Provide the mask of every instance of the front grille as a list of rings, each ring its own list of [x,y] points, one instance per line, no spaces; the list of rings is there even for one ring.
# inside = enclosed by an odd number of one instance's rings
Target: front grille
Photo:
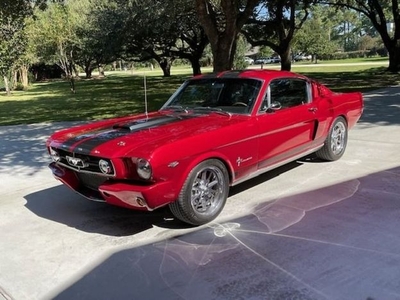
[[[80,181],[82,185],[92,190],[97,191],[98,191],[98,187],[107,180],[108,180],[106,177],[94,174],[84,173],[77,172],[76,174]]]
[[[59,155],[61,159],[57,163],[74,170],[78,172],[90,173],[97,174],[104,176],[115,176],[115,170],[111,161],[108,159],[101,158],[93,156],[75,153],[67,151],[61,149],[57,149],[53,148]],[[109,162],[111,167],[111,174],[106,174],[102,173],[99,167],[99,160],[105,160]],[[79,165],[75,166],[69,163],[67,159],[67,156],[80,159],[86,164],[83,167]]]

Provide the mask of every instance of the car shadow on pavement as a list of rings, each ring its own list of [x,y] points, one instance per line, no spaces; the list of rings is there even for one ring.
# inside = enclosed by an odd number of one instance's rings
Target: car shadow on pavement
[[[131,210],[126,208],[122,208],[104,203],[90,201],[79,195],[63,185],[60,185],[23,196],[27,202],[24,206],[40,217],[72,227],[85,232],[102,234],[112,236],[125,236],[134,235],[153,227],[154,226],[172,229],[181,229],[193,227],[174,218],[168,207],[160,208],[151,212]],[[229,196],[232,196],[271,179],[302,165],[296,161],[288,164],[240,184],[231,188]]]
[[[90,201],[68,189],[67,187],[61,185],[39,191],[25,196],[27,202],[24,206],[40,217],[72,227],[84,232],[95,233],[112,236],[126,236],[133,235],[148,229],[155,225],[168,222],[169,210],[164,208],[150,212],[145,212],[126,209],[104,203]]]
[[[281,198],[273,203],[262,203],[249,214],[223,223],[212,223],[193,232],[161,241],[118,251],[75,275],[76,282],[52,292],[51,299],[257,299],[397,299],[400,294],[399,280],[400,276],[400,263],[398,231],[400,224],[400,168],[398,167],[313,190]]]

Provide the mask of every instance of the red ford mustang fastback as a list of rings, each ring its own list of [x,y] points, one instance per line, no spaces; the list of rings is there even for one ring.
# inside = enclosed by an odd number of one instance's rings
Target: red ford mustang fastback
[[[246,70],[242,71],[229,71],[217,74],[198,76],[186,81],[157,112],[101,121],[60,131],[52,135],[46,143],[53,161],[50,166],[54,176],[72,189],[89,199],[135,209],[151,210],[168,205],[176,218],[193,225],[200,225],[215,219],[224,207],[230,187],[262,173],[312,153],[324,160],[333,161],[339,159],[346,149],[348,131],[360,118],[364,106],[361,93],[334,93],[326,87],[303,76],[290,72],[266,70]]]

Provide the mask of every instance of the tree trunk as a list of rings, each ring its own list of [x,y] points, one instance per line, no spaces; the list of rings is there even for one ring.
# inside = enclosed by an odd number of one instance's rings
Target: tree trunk
[[[74,93],[76,92],[75,87],[74,77],[73,72],[74,67],[73,62],[68,59],[69,58],[64,56],[59,59],[59,65],[61,68],[65,73],[66,78],[69,80],[71,92]]]
[[[99,65],[98,68],[99,73],[99,77],[105,77],[105,74],[104,69],[102,65]]]
[[[214,72],[226,71],[232,69],[236,47],[236,41],[239,33],[256,6],[261,1],[257,0],[247,0],[244,9],[240,10],[237,5],[238,1],[226,0],[217,1],[222,12],[222,18],[221,13],[214,9],[214,1],[208,0],[195,0],[195,6],[199,20],[210,42],[213,55],[213,66]]]
[[[75,84],[75,82],[73,74],[73,65],[71,62],[68,66],[68,77],[70,85],[70,88],[72,93],[76,93]]]
[[[286,50],[281,53],[279,53],[281,60],[281,70],[290,71],[291,71],[291,61],[290,48],[289,46]]]
[[[28,72],[28,66],[22,66],[20,70],[21,72],[21,82],[23,86],[24,89],[28,88],[29,83]]]
[[[388,71],[395,73],[400,71],[400,40],[398,40],[397,43],[392,43],[394,44],[389,47],[388,46],[389,58],[389,64]]]
[[[6,93],[8,95],[12,94],[11,93],[9,85],[9,82],[7,76],[5,76],[3,77]]]
[[[200,60],[197,58],[193,58],[189,60],[191,61],[190,62],[192,67],[193,72],[193,76],[202,74],[201,71]]]
[[[159,60],[159,64],[163,72],[163,76],[166,77],[170,77],[171,75],[171,68],[173,60],[174,59],[169,60],[168,58],[163,58],[160,62]]]
[[[76,93],[75,85],[75,81],[73,76],[69,76],[69,78],[70,88],[72,93]]]
[[[213,72],[220,72],[232,69],[234,56],[235,54],[233,50],[235,41],[236,39],[236,35],[232,36],[224,36],[217,39],[219,40],[213,41],[216,44],[212,47],[213,57]]]
[[[18,80],[18,76],[19,70],[13,70],[12,75],[12,90],[15,90],[17,88]]]
[[[89,65],[85,66],[85,69],[86,79],[88,79],[92,78],[92,71],[93,69],[89,66],[91,65],[87,66]]]

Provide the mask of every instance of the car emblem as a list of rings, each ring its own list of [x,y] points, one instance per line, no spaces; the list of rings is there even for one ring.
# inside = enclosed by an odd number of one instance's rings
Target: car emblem
[[[80,168],[84,168],[89,166],[89,164],[83,160],[84,159],[68,156],[66,156],[67,162],[72,166]]]
[[[168,167],[173,168],[175,168],[178,164],[179,166],[179,162],[178,161],[174,161],[170,163],[169,162]]]
[[[252,159],[252,157],[244,158],[238,157],[236,161],[238,167],[240,167],[242,163],[246,162]]]

